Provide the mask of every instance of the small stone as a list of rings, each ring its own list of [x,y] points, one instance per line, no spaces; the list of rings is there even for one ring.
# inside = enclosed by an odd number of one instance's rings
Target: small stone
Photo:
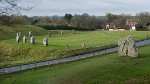
[[[19,32],[18,34],[20,41],[21,39],[21,32]]]
[[[43,40],[43,44],[44,46],[48,46],[48,38],[44,38]]]
[[[26,43],[26,36],[24,36],[23,39],[23,43]]]
[[[81,48],[85,48],[85,44],[83,43],[81,43]]]
[[[32,36],[32,31],[29,31],[29,37],[30,39],[33,35]]]
[[[35,38],[32,36],[30,39],[30,43],[33,44],[35,44]]]
[[[63,31],[61,29],[61,35],[63,35]]]
[[[17,32],[16,38],[16,42],[19,42],[20,40],[19,34]]]

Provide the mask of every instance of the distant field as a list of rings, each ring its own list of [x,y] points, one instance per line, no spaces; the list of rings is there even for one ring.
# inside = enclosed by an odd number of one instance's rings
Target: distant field
[[[119,57],[117,53],[107,54],[108,55],[99,56],[82,60],[66,63],[50,66],[36,70],[30,70],[21,72],[14,74],[2,75],[0,76],[1,84],[109,84],[107,83],[116,84],[120,83],[127,84],[149,84],[150,82],[149,77],[150,79],[150,66],[149,68],[150,62],[150,54],[149,49],[150,51],[150,45],[148,46],[139,48],[140,56],[139,58]]]
[[[128,35],[130,35],[134,36],[135,39],[138,40],[142,39],[146,37],[150,37],[150,35],[149,31],[137,31],[133,32],[129,31],[116,31],[112,32],[106,31],[81,31],[76,31],[76,34],[73,34],[72,31],[64,31],[64,34],[62,35],[60,34],[60,30],[54,31],[52,31],[56,33],[50,37],[50,36],[47,35],[47,30],[34,26],[28,25],[26,26],[17,26],[16,30],[17,29],[18,29],[22,31],[22,34],[27,36],[27,43],[22,43],[22,41],[18,43],[15,40],[16,34],[17,32],[9,28],[8,31],[4,28],[0,28],[3,29],[2,39],[3,38],[8,38],[8,39],[1,41],[0,45],[2,57],[0,59],[0,67],[12,66],[13,65],[22,64],[27,63],[40,61],[47,60],[55,59],[73,55],[84,53],[88,51],[92,51],[93,50],[98,46],[98,47],[106,45],[116,44],[118,40]],[[36,40],[36,44],[35,45],[31,45],[29,42],[28,32],[29,30],[33,31],[33,35],[34,35]],[[45,47],[42,44],[42,39],[45,38],[45,37],[49,39],[49,46]],[[81,49],[81,43],[85,43],[85,47],[89,47],[89,49]],[[10,35],[8,34],[11,32],[12,32]],[[73,50],[75,51],[70,51]],[[5,30],[5,34],[4,32]],[[67,47],[68,45],[68,49]]]

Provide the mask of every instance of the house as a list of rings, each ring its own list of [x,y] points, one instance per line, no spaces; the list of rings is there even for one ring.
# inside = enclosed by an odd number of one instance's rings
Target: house
[[[107,30],[112,29],[116,29],[116,27],[115,23],[110,23],[110,25],[107,23],[105,26],[105,27]]]
[[[127,19],[126,24],[129,28],[131,31],[136,31],[136,25],[138,25],[139,21],[139,19],[135,18],[129,18],[131,19]]]

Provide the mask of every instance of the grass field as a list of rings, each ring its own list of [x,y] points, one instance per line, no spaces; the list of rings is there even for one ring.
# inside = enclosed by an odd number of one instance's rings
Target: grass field
[[[149,77],[150,79],[150,66],[149,68],[150,62],[150,54],[149,49],[150,51],[150,45],[148,46],[139,48],[140,56],[139,58],[119,57],[117,53],[113,53],[86,59],[72,62],[50,66],[44,68],[40,68],[35,70],[30,70],[16,73],[16,74],[1,75],[0,78],[1,82],[0,83],[3,84],[109,84],[107,83],[116,84],[120,83],[127,84],[149,84],[150,82]]]
[[[15,38],[17,33],[20,31],[21,32],[23,33],[21,34],[28,36],[28,32],[31,31],[35,32],[34,33],[34,35],[39,36],[43,35],[47,35],[47,30],[43,29],[40,27],[35,26],[31,25],[19,25],[15,27],[1,26],[0,27],[0,42],[2,40],[11,39]]]
[[[22,31],[22,34],[27,36],[27,43],[25,43],[25,44],[21,42],[17,43],[15,40],[16,31],[10,29],[6,30],[9,27],[3,28],[1,28],[3,34],[0,36],[4,36],[0,39],[3,39],[3,41],[1,41],[0,46],[1,50],[0,67],[5,67],[20,64],[35,62],[39,61],[55,59],[73,55],[80,54],[87,52],[96,50],[97,48],[95,47],[99,46],[98,47],[106,45],[116,44],[118,40],[128,35],[130,35],[134,36],[136,40],[139,40],[144,38],[148,36],[150,36],[150,33],[147,31],[137,31],[133,32],[129,31],[118,32],[100,31],[85,31],[87,32],[76,31],[76,34],[73,34],[72,31],[64,31],[64,35],[58,34],[60,32],[59,30],[55,31],[57,33],[50,37],[47,34],[47,30],[45,30],[39,27],[28,25],[25,26],[18,26],[15,28],[20,30],[18,31]],[[31,45],[29,42],[28,32],[29,30],[32,30],[36,40],[36,44],[35,45]],[[42,44],[42,39],[45,38],[46,36],[49,40],[49,46],[45,47]],[[81,43],[85,43],[85,47],[91,47],[87,49],[81,49]],[[67,44],[70,47],[68,48],[67,49]],[[14,32],[12,33],[9,32]],[[10,33],[10,35],[8,34],[9,33]],[[69,51],[72,50],[74,51]],[[5,30],[5,34],[4,32]]]

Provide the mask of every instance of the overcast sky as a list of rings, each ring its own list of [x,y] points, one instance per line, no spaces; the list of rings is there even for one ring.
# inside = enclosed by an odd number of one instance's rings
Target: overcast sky
[[[23,15],[32,16],[47,16],[58,15],[62,16],[66,14],[67,13],[71,13],[72,15],[76,14],[80,14],[87,13],[91,15],[102,16],[106,14],[108,12],[115,14],[120,14],[122,13],[134,15],[137,13],[146,11],[149,12],[150,10],[150,5],[149,0],[23,0],[23,3],[20,5],[29,6],[33,6],[35,7],[31,10],[27,12],[25,11],[22,12]]]

